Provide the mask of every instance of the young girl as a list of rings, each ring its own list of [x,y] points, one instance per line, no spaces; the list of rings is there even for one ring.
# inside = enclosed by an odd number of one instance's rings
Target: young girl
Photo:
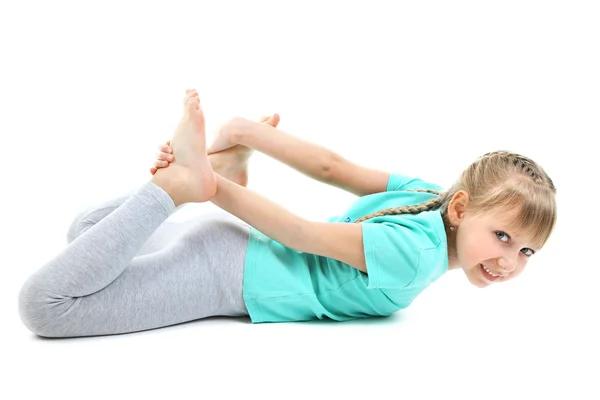
[[[75,337],[125,333],[157,328],[212,316],[249,316],[252,323],[328,319],[341,321],[372,316],[387,316],[408,306],[425,289],[449,269],[462,269],[471,283],[479,288],[512,279],[522,272],[531,256],[543,247],[556,224],[556,188],[543,169],[527,157],[504,151],[488,153],[474,161],[448,190],[417,178],[363,168],[330,151],[277,130],[278,115],[260,123],[236,118],[222,127],[207,157],[203,115],[196,90],[188,90],[186,95],[183,116],[170,142],[162,147],[150,180],[130,194],[83,211],[72,224],[67,236],[69,245],[25,282],[19,294],[19,312],[24,325],[37,335],[48,337]],[[322,223],[305,220],[246,188],[248,158],[254,149],[274,157],[309,176],[356,194],[359,198],[339,216]],[[201,217],[181,224],[166,220],[181,203],[210,201],[227,212],[224,217],[211,218]]]

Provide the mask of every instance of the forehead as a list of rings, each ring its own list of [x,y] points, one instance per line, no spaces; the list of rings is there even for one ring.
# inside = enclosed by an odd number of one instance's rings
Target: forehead
[[[519,210],[516,208],[512,208],[507,210],[500,210],[493,212],[488,213],[488,219],[508,226],[513,226],[519,214]]]

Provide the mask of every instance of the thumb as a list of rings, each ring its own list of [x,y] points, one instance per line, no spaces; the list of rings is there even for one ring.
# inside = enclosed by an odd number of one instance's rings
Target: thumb
[[[266,119],[266,123],[274,127],[277,127],[280,121],[280,117],[279,114],[275,113],[269,117],[267,121]]]

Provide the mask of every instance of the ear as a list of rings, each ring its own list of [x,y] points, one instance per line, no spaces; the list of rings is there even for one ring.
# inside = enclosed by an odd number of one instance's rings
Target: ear
[[[458,225],[463,218],[469,201],[469,196],[467,192],[463,190],[456,193],[451,200],[448,207],[448,213],[449,222],[453,225]]]

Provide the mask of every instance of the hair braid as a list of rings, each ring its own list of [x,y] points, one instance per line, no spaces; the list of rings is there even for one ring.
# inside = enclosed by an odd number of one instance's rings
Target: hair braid
[[[439,195],[438,197],[417,205],[411,205],[395,207],[381,210],[363,217],[357,219],[353,223],[359,223],[369,219],[381,216],[389,215],[412,214],[417,214],[424,211],[428,211],[438,209],[444,202],[446,192],[441,193],[438,191],[427,189],[416,189],[414,190],[406,190],[413,192],[426,192]]]

